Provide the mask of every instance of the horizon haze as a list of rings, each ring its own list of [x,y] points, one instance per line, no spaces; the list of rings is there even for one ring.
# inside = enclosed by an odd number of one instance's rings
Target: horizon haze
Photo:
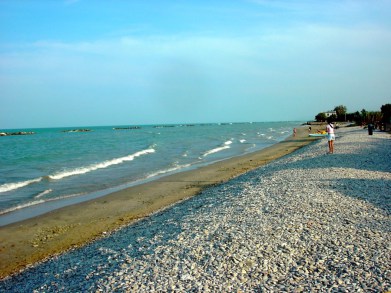
[[[313,120],[316,114],[344,104],[349,112],[365,110],[378,112],[381,106],[391,102],[391,1],[289,1],[285,0],[197,1],[92,1],[88,0],[40,1],[17,1],[3,0],[0,4],[0,129],[93,126],[234,122],[299,121]]]

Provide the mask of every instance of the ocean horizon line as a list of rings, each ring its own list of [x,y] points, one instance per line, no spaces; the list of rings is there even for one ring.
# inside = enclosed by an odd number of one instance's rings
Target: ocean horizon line
[[[50,129],[72,129],[93,128],[116,127],[128,127],[135,126],[146,127],[150,127],[164,125],[182,126],[199,125],[216,125],[223,124],[221,125],[238,124],[242,124],[265,123],[304,123],[309,120],[277,120],[275,121],[231,121],[225,122],[227,121],[215,122],[196,122],[168,123],[170,122],[164,123],[146,123],[148,124],[140,123],[117,124],[97,125],[84,125],[62,126],[50,126],[46,127],[42,126],[36,127],[35,126],[31,127],[4,128],[0,128],[0,132],[4,132],[10,130],[14,131],[17,130],[27,130]]]

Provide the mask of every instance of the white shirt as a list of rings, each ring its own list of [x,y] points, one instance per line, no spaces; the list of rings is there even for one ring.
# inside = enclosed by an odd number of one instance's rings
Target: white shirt
[[[332,124],[331,123],[327,125],[326,130],[328,134],[334,134],[334,128]]]

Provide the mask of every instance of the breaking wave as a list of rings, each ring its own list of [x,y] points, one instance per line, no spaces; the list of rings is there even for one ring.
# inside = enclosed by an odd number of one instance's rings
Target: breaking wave
[[[3,215],[12,212],[22,209],[34,206],[48,202],[51,202],[64,199],[76,197],[84,194],[82,193],[76,193],[78,194],[73,194],[56,197],[55,198],[41,199],[37,197],[36,196],[36,200],[31,201],[23,203],[13,207],[3,210],[0,211],[0,215]]]
[[[106,168],[110,166],[120,164],[127,161],[131,161],[140,156],[153,153],[155,152],[155,150],[151,148],[152,149],[148,149],[134,153],[134,154],[106,161],[85,167],[78,168],[57,173],[53,175],[48,175],[49,179],[56,180],[71,176],[83,174],[100,169]]]
[[[12,183],[8,183],[1,185],[0,186],[0,193],[9,191],[21,188],[34,183],[40,182],[43,178],[44,177],[40,177],[40,178],[33,179],[20,182]]]
[[[211,154],[219,152],[226,149],[229,149],[231,144],[232,144],[232,141],[228,140],[230,141],[226,141],[222,146],[212,149],[208,151],[203,154],[203,157],[205,157]]]
[[[176,165],[170,168],[165,169],[161,170],[158,171],[150,174],[146,177],[147,179],[162,175],[169,173],[171,173],[182,169],[187,168],[191,166],[191,164],[186,164],[182,165]]]
[[[31,184],[40,182],[44,179],[58,180],[66,177],[83,174],[100,169],[106,168],[115,165],[120,164],[127,161],[131,161],[140,156],[150,154],[156,151],[152,148],[146,149],[127,156],[122,157],[110,160],[95,164],[85,167],[77,168],[72,170],[68,170],[56,173],[52,175],[41,177],[34,179],[19,182],[11,183],[7,183],[0,186],[0,193],[6,192],[21,188],[27,186]],[[43,194],[39,194],[37,198],[44,195],[50,191],[44,191]]]

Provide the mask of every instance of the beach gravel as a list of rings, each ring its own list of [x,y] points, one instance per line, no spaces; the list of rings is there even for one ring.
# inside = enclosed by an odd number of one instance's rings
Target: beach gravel
[[[376,132],[371,137],[360,127],[339,129],[335,146],[335,154],[327,155],[327,142],[323,138],[293,153],[223,184],[208,188],[195,197],[172,206],[134,224],[112,233],[108,233],[101,239],[83,247],[58,256],[1,281],[0,291],[5,292],[318,292],[386,292],[391,290],[390,256],[391,252],[391,142],[389,133]]]

